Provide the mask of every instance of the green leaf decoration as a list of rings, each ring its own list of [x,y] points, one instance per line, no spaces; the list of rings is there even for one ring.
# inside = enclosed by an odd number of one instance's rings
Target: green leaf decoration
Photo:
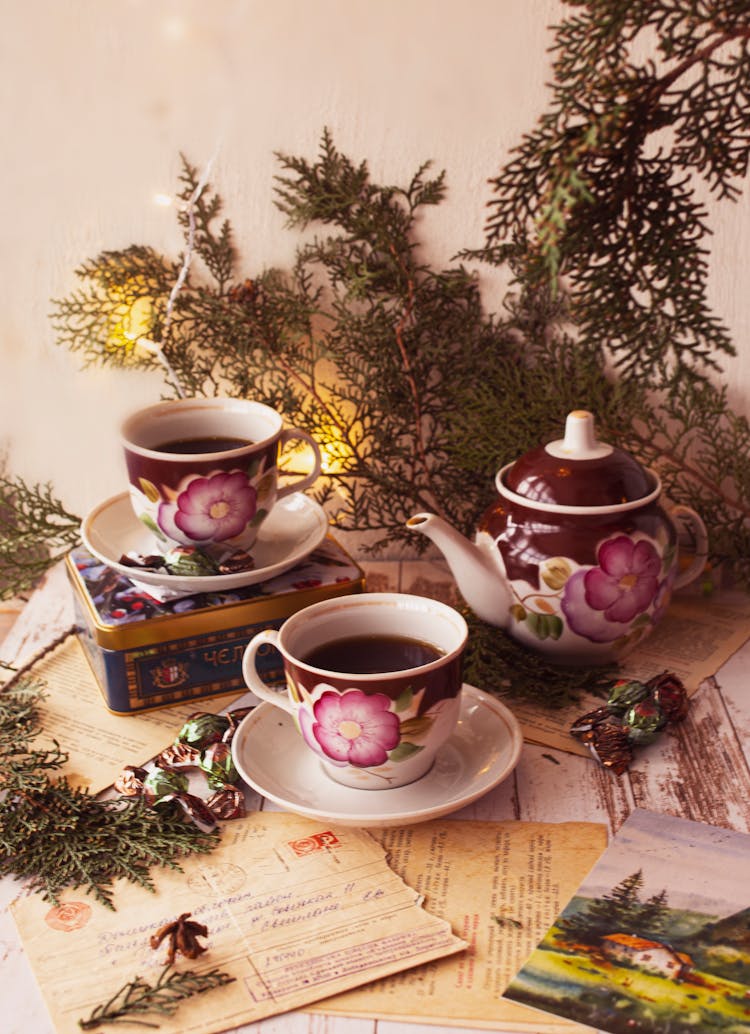
[[[400,713],[410,708],[413,700],[413,689],[409,686],[401,693],[394,703],[393,708],[396,713]]]
[[[404,761],[418,753],[424,749],[424,747],[411,743],[402,741],[394,750],[390,751],[388,755],[390,761],[396,762],[400,762]]]
[[[400,734],[402,738],[409,736],[412,737],[421,737],[426,735],[429,731],[434,721],[434,716],[427,714],[409,719],[402,723],[400,727]]]
[[[562,620],[557,615],[547,614],[541,614],[529,611],[526,616],[526,623],[528,628],[535,636],[541,640],[549,638],[556,640],[560,638],[564,627]]]
[[[166,542],[167,538],[161,529],[150,515],[142,512],[139,516],[139,518],[146,527],[161,540]]]
[[[260,524],[268,514],[269,510],[262,508],[258,509],[253,517],[249,523],[249,526],[254,527]]]
[[[556,641],[559,639],[562,634],[564,628],[564,624],[561,618],[556,615],[549,615],[548,618],[549,637]]]

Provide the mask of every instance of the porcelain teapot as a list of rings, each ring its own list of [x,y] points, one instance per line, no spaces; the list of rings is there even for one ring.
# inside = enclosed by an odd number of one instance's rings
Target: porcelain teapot
[[[549,654],[552,661],[574,664],[604,664],[621,659],[649,633],[664,614],[673,590],[690,582],[703,571],[707,554],[707,533],[700,516],[687,506],[675,506],[668,511],[660,504],[661,484],[657,474],[639,464],[629,453],[597,440],[593,414],[581,409],[568,414],[563,438],[535,448],[496,474],[497,497],[481,518],[473,544],[437,515],[419,512],[407,521],[407,528],[427,535],[445,555],[462,597],[479,618],[502,628],[525,645]],[[681,570],[678,555],[678,520],[691,535],[691,561]]]

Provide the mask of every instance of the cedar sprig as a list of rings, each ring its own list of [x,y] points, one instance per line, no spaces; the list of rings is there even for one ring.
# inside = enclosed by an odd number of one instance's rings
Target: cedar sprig
[[[9,875],[26,882],[29,889],[56,904],[63,889],[82,887],[104,905],[113,909],[113,882],[122,878],[151,890],[155,889],[149,870],[156,865],[179,869],[178,859],[192,852],[205,853],[217,846],[217,833],[203,833],[192,823],[186,822],[181,809],[168,805],[151,810],[142,799],[97,799],[86,790],[74,787],[58,772],[69,757],[54,740],[51,747],[36,746],[35,739],[42,730],[37,706],[43,697],[41,684],[25,678],[0,694],[0,876]]]
[[[84,790],[74,787],[63,777],[55,781],[43,780],[41,786],[15,795],[7,793],[0,807],[0,875],[11,875],[26,882],[30,890],[57,904],[62,890],[82,887],[104,906],[114,909],[114,882],[121,878],[150,890],[155,889],[150,870],[157,865],[180,871],[179,859],[191,853],[208,853],[218,842],[217,833],[204,833],[185,819],[180,808],[167,805],[157,810],[148,807],[143,799],[98,800]]]
[[[573,291],[579,340],[596,353],[606,346],[620,375],[668,386],[687,374],[702,377],[718,369],[721,358],[735,352],[726,328],[711,311],[707,299],[707,216],[696,181],[702,179],[718,198],[736,199],[749,164],[750,120],[746,99],[750,85],[750,20],[747,5],[727,0],[700,9],[668,0],[623,4],[618,0],[581,0],[554,31],[552,92],[549,107],[493,180],[484,259],[504,262],[514,244],[525,243],[525,279],[554,281],[562,274]]]
[[[30,485],[21,477],[0,476],[0,599],[11,598],[31,588],[50,566],[64,557],[80,540],[80,518],[72,513],[54,496],[51,484]]]
[[[231,983],[236,979],[216,968],[206,972],[188,970],[176,971],[167,963],[153,986],[139,976],[124,985],[105,1003],[95,1007],[88,1019],[78,1019],[81,1030],[94,1030],[104,1024],[127,1023],[150,1028],[158,1028],[158,1024],[142,1019],[144,1015],[171,1016],[177,1011],[180,1002],[191,997]]]
[[[503,630],[481,621],[468,611],[463,612],[470,630],[465,657],[464,676],[469,684],[476,685],[497,696],[530,703],[542,704],[545,708],[556,710],[578,702],[584,694],[602,695],[610,684],[616,670],[614,666],[586,668],[552,664],[542,653],[527,648],[506,634]]]

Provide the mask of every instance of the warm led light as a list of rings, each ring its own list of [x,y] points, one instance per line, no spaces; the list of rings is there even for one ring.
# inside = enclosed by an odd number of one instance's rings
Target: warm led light
[[[334,424],[326,428],[320,445],[321,457],[321,473],[329,475],[334,475],[340,473],[347,468],[348,462],[352,456],[352,449],[344,440],[339,429]]]
[[[148,335],[152,328],[153,322],[153,309],[152,300],[147,297],[138,297],[133,301],[125,300],[112,311],[110,319],[110,327],[106,345],[111,352],[122,349],[131,354],[142,339]]]

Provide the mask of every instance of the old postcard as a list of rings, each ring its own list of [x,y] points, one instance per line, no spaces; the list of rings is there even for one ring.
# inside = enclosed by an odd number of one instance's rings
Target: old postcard
[[[314,1010],[322,1013],[417,1021],[474,1028],[507,1029],[535,1034],[565,1034],[581,1028],[561,1018],[545,1017],[503,998],[502,993],[554,917],[604,850],[607,841],[606,826],[590,823],[483,822],[464,820],[435,822],[375,832],[389,852],[389,863],[407,882],[425,895],[425,908],[447,920],[469,944],[467,952],[428,964],[322,1002]]]
[[[174,1018],[156,1017],[162,1034],[211,1034],[307,1005],[322,998],[465,949],[467,941],[453,934],[449,923],[423,909],[418,891],[409,887],[387,864],[384,848],[364,830],[328,826],[284,813],[254,813],[225,827],[221,847],[209,856],[191,856],[183,862],[183,873],[162,869],[155,873],[157,894],[124,882],[117,885],[115,913],[80,893],[67,893],[57,907],[37,896],[20,897],[11,908],[26,952],[58,1034],[80,1034],[78,1022],[137,975],[153,985],[164,965],[165,945],[153,951],[148,939],[162,926],[186,912],[208,928],[207,952],[194,962],[179,958],[177,968],[203,971],[218,968],[233,977],[235,982],[185,1001]]]
[[[504,993],[507,999],[614,1034],[659,1034],[692,1031],[740,1034],[750,1029],[750,895],[747,878],[750,835],[674,817],[636,809]]]

